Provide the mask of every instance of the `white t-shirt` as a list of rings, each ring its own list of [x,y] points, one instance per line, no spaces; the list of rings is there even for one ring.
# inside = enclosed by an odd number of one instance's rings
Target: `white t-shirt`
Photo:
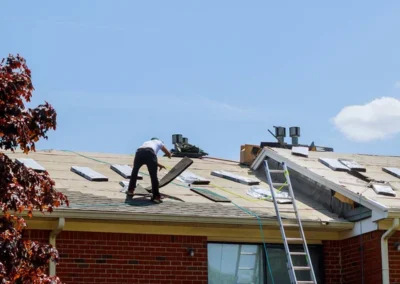
[[[165,145],[159,140],[151,140],[143,143],[143,145],[138,148],[152,148],[155,154],[157,155],[158,151]]]

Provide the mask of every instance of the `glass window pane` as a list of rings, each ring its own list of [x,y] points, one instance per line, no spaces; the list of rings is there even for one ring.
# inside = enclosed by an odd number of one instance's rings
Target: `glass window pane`
[[[279,245],[270,246],[267,250],[273,277],[275,283],[290,284],[289,273],[287,267],[287,260],[285,251],[283,245],[279,246]],[[323,259],[321,247],[317,246],[309,246],[309,250],[314,270],[318,283],[323,283],[323,271],[322,269]],[[307,266],[307,262],[304,256],[293,256],[292,259],[294,266]],[[297,280],[300,281],[310,280],[310,271],[296,271]],[[302,246],[294,246],[289,249],[293,251],[303,252],[304,250]],[[267,282],[268,284],[272,283],[270,272],[267,269]]]
[[[254,268],[256,266],[256,262],[257,260],[256,255],[241,255],[239,264],[239,268]]]
[[[208,283],[215,284],[252,283],[259,284],[263,284],[265,275],[263,267],[264,267],[263,255],[259,245],[220,244],[208,244]]]

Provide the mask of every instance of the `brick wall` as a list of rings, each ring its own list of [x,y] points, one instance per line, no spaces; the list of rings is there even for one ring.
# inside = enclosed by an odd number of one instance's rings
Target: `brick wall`
[[[58,235],[56,244],[61,260],[56,270],[63,283],[173,283],[184,284],[207,283],[207,237],[172,236],[129,234],[70,232],[63,231]],[[41,231],[30,231],[29,233],[32,239],[48,242],[49,232]],[[194,249],[195,256],[190,257],[187,251],[189,247]]]
[[[324,241],[325,284],[350,283],[354,283],[377,284],[382,283],[382,273],[381,250],[380,241],[384,231],[377,231],[365,234],[361,238],[360,236],[340,241]],[[390,238],[388,246],[389,250],[389,258],[390,280],[390,284],[400,284],[400,251],[395,251],[394,242],[400,242],[400,232],[398,232]]]

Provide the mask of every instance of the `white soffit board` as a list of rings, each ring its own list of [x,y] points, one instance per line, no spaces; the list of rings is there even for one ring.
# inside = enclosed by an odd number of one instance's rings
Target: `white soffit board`
[[[130,166],[126,165],[112,164],[114,165],[110,165],[110,169],[111,169],[122,176],[123,177],[127,179],[130,179],[131,177],[132,169]],[[137,179],[141,180],[144,177],[141,175],[139,173]]]
[[[259,183],[259,181],[254,179],[248,178],[234,174],[230,172],[222,170],[216,170],[211,172],[211,175],[227,179],[233,181],[243,184],[250,185],[258,185]]]
[[[292,147],[292,155],[295,155],[304,157],[308,157],[309,153],[309,151],[308,147],[297,146],[293,146],[295,147]]]
[[[45,168],[38,163],[34,160],[29,158],[17,158],[16,161],[21,164],[23,164],[28,168],[30,168],[36,171],[45,171]]]
[[[383,170],[383,171],[394,176],[398,178],[400,178],[400,170],[399,168],[391,167],[385,167],[381,169]]]
[[[349,168],[354,171],[362,172],[366,172],[366,168],[357,163],[355,160],[343,159],[339,159],[339,162],[343,164],[345,166]]]
[[[210,183],[210,181],[187,170],[186,169],[183,173],[182,172],[178,178],[178,180],[179,180],[185,183],[192,184],[201,184],[205,185]]]
[[[373,186],[372,187],[377,194],[391,196],[396,196],[396,194],[395,192],[390,185],[384,184],[379,184],[375,183],[371,185]]]
[[[72,166],[71,169],[71,171],[91,181],[108,181],[108,178],[105,176],[87,167]]]
[[[318,160],[323,164],[328,167],[335,171],[346,171],[346,172],[350,170],[349,168],[340,162],[336,159],[326,158],[319,158]]]

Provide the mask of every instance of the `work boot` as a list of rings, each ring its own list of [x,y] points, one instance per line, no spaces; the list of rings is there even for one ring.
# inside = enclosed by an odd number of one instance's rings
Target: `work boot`
[[[153,198],[152,199],[153,202],[157,204],[159,204],[163,202],[160,194],[159,196],[157,196]]]

